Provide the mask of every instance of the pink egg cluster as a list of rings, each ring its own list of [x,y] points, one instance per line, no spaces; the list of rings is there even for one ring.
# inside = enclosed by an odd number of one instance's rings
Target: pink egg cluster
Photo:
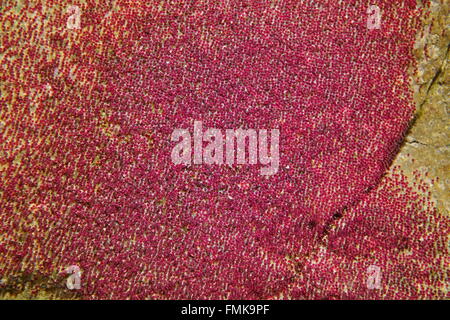
[[[421,13],[413,0],[377,1],[383,13],[381,29],[367,29],[367,1],[242,1],[222,1],[123,1],[81,4],[81,30],[66,30],[65,13],[49,19],[57,31],[22,48],[17,33],[2,36],[9,56],[26,53],[23,58],[11,58],[5,68],[11,72],[3,77],[13,85],[0,112],[5,124],[0,131],[2,180],[0,184],[0,276],[7,278],[22,273],[52,275],[74,264],[82,269],[81,298],[150,299],[249,299],[292,298],[296,299],[437,298],[445,296],[448,221],[437,213],[426,196],[417,194],[400,172],[385,176],[413,116],[414,109],[406,72],[412,61],[411,53]],[[278,173],[268,177],[259,175],[260,166],[194,165],[173,165],[170,156],[174,144],[169,137],[175,128],[192,128],[194,121],[202,121],[206,127],[225,129],[247,128],[280,130],[280,167]],[[381,269],[381,288],[367,288],[367,269],[374,264]],[[41,18],[45,16],[42,6],[24,1],[23,21],[31,11]],[[5,26],[12,24],[13,16],[1,18]],[[31,31],[32,38],[43,30]],[[51,59],[43,53],[55,53]]]

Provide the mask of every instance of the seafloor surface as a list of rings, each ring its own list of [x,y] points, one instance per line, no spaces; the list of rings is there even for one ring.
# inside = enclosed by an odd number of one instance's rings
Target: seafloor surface
[[[428,190],[418,190],[424,193],[430,191],[433,202],[440,214],[448,216],[450,207],[449,187],[450,183],[450,152],[449,121],[450,117],[449,100],[449,68],[448,64],[450,35],[449,30],[449,2],[444,0],[432,0],[430,10],[430,15],[424,19],[423,23],[414,52],[417,62],[417,69],[411,66],[411,88],[415,91],[416,118],[407,135],[398,155],[395,159],[388,174],[393,174],[395,167],[400,168],[410,180],[411,184],[418,179],[423,179],[428,186]],[[0,289],[0,297],[5,299],[74,298],[78,297],[76,292],[71,292],[58,286],[53,287],[46,283],[47,279],[28,275],[24,277],[16,276],[14,284],[15,288]],[[46,23],[38,20],[29,20],[30,26],[18,26],[12,21],[7,23],[3,22],[1,32],[16,32],[14,28],[22,30],[21,41],[15,44],[18,48],[25,46],[25,41],[30,41],[25,31],[32,27],[42,30],[41,36],[45,37],[52,32],[46,29]],[[2,78],[1,88],[2,92],[8,90],[10,83],[5,83]],[[3,65],[4,54],[0,52],[0,61]],[[18,9],[23,1],[18,1]],[[18,163],[25,160],[18,158]],[[20,71],[16,76],[20,79]],[[40,98],[37,93],[36,102]],[[47,53],[50,57],[54,52]],[[53,11],[48,9],[48,15]],[[0,240],[5,236],[0,235]],[[38,42],[37,39],[30,40]]]

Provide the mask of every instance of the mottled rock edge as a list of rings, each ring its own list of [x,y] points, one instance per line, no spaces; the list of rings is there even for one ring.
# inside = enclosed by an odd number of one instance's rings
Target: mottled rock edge
[[[399,166],[409,178],[414,179],[414,172],[418,171],[429,187],[432,199],[440,213],[448,216],[450,209],[450,133],[449,77],[449,60],[450,29],[449,2],[445,0],[433,0],[430,7],[429,14],[424,20],[424,24],[414,49],[414,54],[417,60],[417,69],[412,67],[411,85],[414,92],[414,97],[416,105],[416,115],[402,147],[392,166]]]

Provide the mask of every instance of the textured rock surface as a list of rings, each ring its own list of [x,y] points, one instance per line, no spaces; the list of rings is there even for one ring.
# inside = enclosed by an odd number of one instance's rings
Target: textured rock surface
[[[448,214],[449,206],[449,197],[448,193],[449,177],[446,173],[450,170],[449,157],[449,139],[448,134],[449,116],[448,101],[445,100],[448,95],[448,50],[449,35],[448,30],[448,3],[444,0],[439,1],[433,1],[430,17],[426,19],[422,39],[417,43],[416,54],[419,63],[418,72],[413,78],[413,87],[416,92],[416,100],[418,107],[417,118],[410,131],[402,148],[392,166],[399,165],[406,174],[411,177],[411,181],[416,178],[417,171],[423,173],[426,180],[429,184],[434,199],[439,210],[444,214]],[[39,283],[34,282],[30,283],[27,279],[18,279],[15,290],[4,295],[3,298],[67,298],[76,297],[76,293],[69,293],[65,290],[60,290],[60,283],[50,289],[40,288],[36,295],[36,287]],[[42,283],[47,283],[45,278]],[[428,171],[428,177],[425,176]]]

